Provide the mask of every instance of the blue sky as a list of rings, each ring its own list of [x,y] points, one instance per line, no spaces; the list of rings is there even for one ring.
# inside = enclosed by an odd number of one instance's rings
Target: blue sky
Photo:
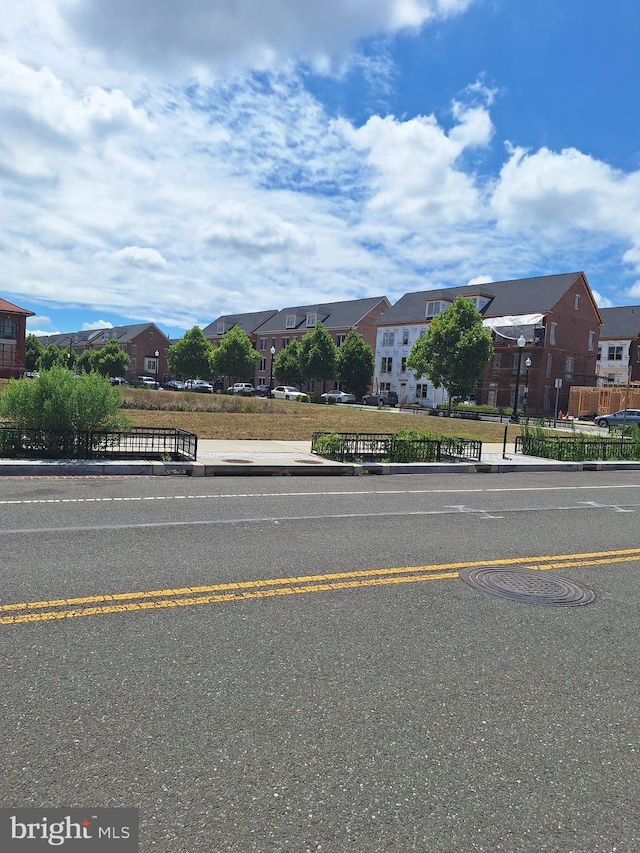
[[[23,0],[4,9],[0,36],[0,296],[35,312],[27,328],[43,333],[152,321],[173,338],[222,314],[385,294],[393,303],[406,291],[583,270],[601,307],[640,303],[640,116],[638,111],[640,7],[636,0],[358,0],[235,0]]]

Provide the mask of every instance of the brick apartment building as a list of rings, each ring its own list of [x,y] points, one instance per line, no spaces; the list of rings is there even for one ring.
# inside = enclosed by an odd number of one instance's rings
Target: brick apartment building
[[[461,294],[471,299],[482,316],[484,325],[491,330],[495,353],[476,389],[475,402],[501,407],[513,406],[518,385],[518,409],[533,415],[552,414],[556,405],[566,412],[569,388],[573,384],[594,384],[597,346],[602,319],[583,271],[563,274],[417,292],[406,294],[378,321],[374,386],[382,390],[396,390],[401,403],[417,403],[431,407],[446,402],[443,389],[435,389],[424,377],[417,379],[407,371],[406,360],[415,341],[423,334],[432,318],[446,309],[457,295]],[[520,383],[516,384],[519,361],[521,370]]]
[[[26,321],[27,317],[34,316],[33,312],[19,307],[0,297],[0,378],[19,378],[25,372],[25,355]]]

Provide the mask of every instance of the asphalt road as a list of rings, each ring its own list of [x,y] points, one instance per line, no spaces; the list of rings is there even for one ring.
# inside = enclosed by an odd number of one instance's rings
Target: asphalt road
[[[183,853],[318,851],[329,853],[495,853],[636,853],[640,848],[638,733],[638,642],[640,478],[638,472],[330,478],[150,478],[5,479],[0,482],[2,737],[0,741],[0,806],[134,806],[140,808],[141,850]],[[458,578],[459,568],[470,564],[532,566],[591,587],[597,600],[582,607],[541,606],[505,601],[473,589]]]

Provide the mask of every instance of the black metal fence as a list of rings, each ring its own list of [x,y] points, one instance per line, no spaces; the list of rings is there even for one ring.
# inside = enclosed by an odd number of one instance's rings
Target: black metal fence
[[[126,432],[99,432],[46,429],[25,429],[3,426],[0,430],[0,457],[19,459],[142,459],[173,461],[195,461],[197,454],[197,436],[184,430],[173,428],[134,427]]]
[[[515,447],[515,452],[543,458],[548,458],[560,461],[608,461],[623,460],[631,461],[640,459],[640,442],[629,439],[617,438],[589,438],[568,436],[564,437],[552,437],[530,436],[516,436]]]
[[[372,434],[315,432],[312,437],[311,451],[325,458],[342,462],[429,462],[452,461],[479,461],[481,457],[482,441],[454,437],[448,438],[404,437],[393,434]]]

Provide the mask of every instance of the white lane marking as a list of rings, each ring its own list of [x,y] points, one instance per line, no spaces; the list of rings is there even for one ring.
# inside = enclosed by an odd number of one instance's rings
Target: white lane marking
[[[13,505],[59,503],[85,503],[184,500],[200,500],[246,498],[273,498],[335,496],[355,496],[374,495],[378,496],[401,495],[459,494],[564,491],[590,491],[612,489],[640,489],[640,483],[628,484],[523,487],[436,489],[389,489],[330,491],[313,491],[262,493],[178,495],[109,497],[40,499],[0,499],[0,505]]]

